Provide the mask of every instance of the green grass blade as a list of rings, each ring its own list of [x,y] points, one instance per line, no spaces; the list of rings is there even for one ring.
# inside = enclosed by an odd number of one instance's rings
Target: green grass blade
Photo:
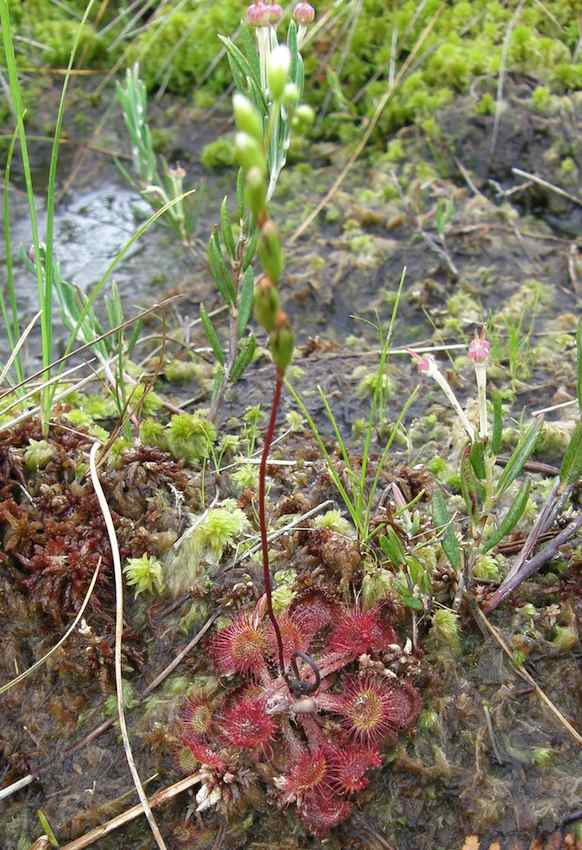
[[[391,449],[399,429],[409,409],[415,400],[420,388],[416,386],[402,407],[398,417],[392,428],[390,436],[384,448],[376,467],[376,471],[372,482],[369,491],[366,513],[366,527],[367,529],[368,519],[371,513],[375,496],[382,471],[387,455]]]
[[[23,105],[21,89],[18,77],[13,38],[11,18],[8,3],[4,0],[0,0],[0,21],[2,32],[2,39],[8,76],[9,86],[16,123],[16,132],[18,139],[22,162],[31,226],[35,269],[39,302],[39,308],[44,303],[44,279],[42,265],[37,210],[32,181],[32,175],[25,128],[24,123],[25,110]],[[43,366],[49,365],[44,360],[45,352],[43,349]],[[47,428],[46,419],[42,427]]]
[[[58,108],[50,160],[47,193],[47,210],[45,240],[45,269],[43,298],[40,306],[42,310],[41,321],[43,360],[43,365],[48,366],[52,360],[53,336],[53,303],[52,294],[54,278],[54,221],[56,198],[56,180],[65,101],[72,69],[80,42],[83,27],[89,15],[95,0],[89,0],[82,19],[77,29],[64,79]],[[45,395],[45,419],[49,419],[55,387],[52,387]],[[46,377],[51,377],[49,371]]]
[[[69,335],[64,353],[65,357],[71,353],[74,343],[77,338],[83,323],[91,314],[94,304],[106,285],[114,271],[124,258],[134,244],[148,231],[151,226],[171,208],[185,198],[194,193],[193,189],[169,201],[157,210],[144,222],[140,225],[118,251],[99,280],[86,298],[74,329]]]
[[[523,467],[533,450],[542,426],[543,422],[542,418],[536,418],[519,441],[501,475],[497,487],[497,496],[500,496],[512,484],[522,471]]]
[[[382,345],[380,360],[377,372],[378,380],[374,392],[372,404],[368,420],[362,457],[362,465],[360,477],[360,488],[363,489],[366,480],[369,455],[374,425],[374,418],[378,418],[378,412],[379,404],[382,393],[382,382],[389,356],[389,352],[406,275],[406,266],[402,270],[395,301],[393,307],[387,333]]]
[[[577,424],[566,449],[560,471],[560,482],[565,485],[574,483],[582,474],[582,419],[580,419]]]
[[[481,550],[485,554],[510,534],[521,518],[527,505],[531,484],[528,478],[522,485],[517,495],[498,526],[485,540],[482,545]]]
[[[4,173],[3,187],[4,191],[3,204],[3,229],[5,256],[6,278],[5,288],[0,289],[0,309],[10,349],[14,351],[17,341],[21,335],[16,294],[14,285],[13,260],[10,215],[10,176],[13,157],[17,136],[17,131],[15,130],[10,141]],[[13,361],[18,384],[24,380],[24,370],[20,353],[19,351]]]
[[[324,443],[317,425],[309,413],[302,399],[292,386],[289,381],[285,381],[285,386],[295,401],[301,412],[308,424],[318,447],[324,458],[327,466],[328,472],[346,507],[354,524],[358,531],[359,536],[362,537],[365,531],[361,524],[361,515],[356,508],[333,463],[330,455]]]

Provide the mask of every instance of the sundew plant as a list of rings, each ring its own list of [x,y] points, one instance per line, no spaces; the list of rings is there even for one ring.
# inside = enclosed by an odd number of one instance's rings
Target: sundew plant
[[[361,850],[379,847],[462,850],[577,850],[582,833],[580,675],[582,524],[582,322],[576,309],[582,274],[579,239],[582,27],[570,2],[322,0],[316,4],[194,0],[91,0],[0,0],[3,78],[7,94],[2,206],[4,247],[0,309],[8,349],[0,370],[0,846],[20,850],[77,850],[95,845],[172,850]],[[86,286],[71,251],[107,258]],[[96,251],[119,220],[119,248]]]

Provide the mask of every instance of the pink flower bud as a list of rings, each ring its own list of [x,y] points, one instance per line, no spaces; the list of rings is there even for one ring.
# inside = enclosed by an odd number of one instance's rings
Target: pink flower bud
[[[491,347],[491,343],[482,335],[476,335],[469,346],[468,353],[469,358],[476,364],[485,363],[488,359]]]
[[[430,354],[425,354],[422,356],[411,349],[407,349],[408,352],[412,357],[415,362],[420,373],[425,374],[430,374],[433,370],[435,366],[435,358]]]
[[[266,6],[267,12],[267,23],[273,26],[277,25],[283,16],[283,10],[280,5],[275,3],[276,4],[270,4]]]
[[[268,17],[268,11],[270,7],[261,2],[252,4],[247,8],[246,17],[246,23],[251,27],[259,27],[268,25],[269,22]]]
[[[300,25],[305,26],[312,23],[315,17],[315,10],[308,2],[300,2],[295,7],[293,14],[294,20]]]

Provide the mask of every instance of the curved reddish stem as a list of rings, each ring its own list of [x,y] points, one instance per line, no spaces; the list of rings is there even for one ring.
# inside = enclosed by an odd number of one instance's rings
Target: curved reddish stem
[[[281,675],[286,679],[286,674],[283,643],[279,624],[273,610],[271,581],[268,548],[268,542],[265,503],[266,491],[266,472],[269,454],[274,434],[278,410],[282,393],[283,381],[283,373],[278,368],[272,403],[270,418],[263,446],[259,470],[259,520],[265,597],[268,616],[272,624],[276,639],[278,651],[278,660]]]

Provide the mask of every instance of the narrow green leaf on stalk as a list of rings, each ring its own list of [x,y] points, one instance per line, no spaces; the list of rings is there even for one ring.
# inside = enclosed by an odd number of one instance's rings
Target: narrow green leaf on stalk
[[[219,394],[225,380],[224,370],[220,365],[216,370],[213,380],[211,392],[211,400],[214,400]]]
[[[237,175],[236,186],[237,217],[238,222],[243,222],[245,211],[245,175],[243,169],[239,168]]]
[[[260,76],[260,66],[256,40],[254,33],[246,23],[242,23],[238,31],[237,42],[241,51],[256,74],[257,80]]]
[[[408,572],[414,588],[416,588],[423,594],[427,595],[431,593],[432,589],[431,572],[419,559],[412,555],[406,556],[406,564]]]
[[[287,36],[287,44],[291,57],[291,62],[289,70],[289,80],[294,83],[295,83],[297,71],[297,61],[299,53],[297,39],[297,24],[292,20],[289,25]]]
[[[246,342],[245,345],[238,354],[230,371],[229,380],[233,383],[239,379],[252,361],[256,350],[256,339],[254,335],[251,335]]]
[[[531,424],[519,441],[507,463],[499,479],[497,487],[497,496],[501,495],[516,479],[520,474],[525,464],[533,451],[543,423],[543,419],[539,416]]]
[[[388,526],[385,534],[379,538],[379,543],[382,550],[387,557],[397,566],[401,566],[405,563],[406,553],[402,544],[396,533],[392,527]]]
[[[256,254],[258,239],[258,232],[257,228],[253,226],[253,229],[248,238],[248,242],[243,259],[242,267],[245,272],[255,258]]]
[[[114,327],[122,323],[124,318],[119,288],[115,282],[112,282],[110,294],[106,299],[106,306],[109,322],[111,327]]]
[[[241,92],[245,92],[247,87],[246,84],[247,79],[243,69],[227,49],[227,58],[231,74],[235,88]]]
[[[252,267],[249,266],[244,273],[242,283],[239,290],[239,298],[237,322],[237,332],[239,340],[243,336],[252,312],[253,305],[254,277]]]
[[[440,541],[444,552],[452,567],[458,572],[461,568],[461,552],[458,540],[451,521],[445,499],[441,490],[439,489],[434,492],[432,499],[432,510],[433,522],[437,531],[441,536]]]
[[[205,309],[203,303],[200,306],[200,318],[210,345],[218,362],[223,366],[225,362],[225,355],[216,331]]]
[[[259,102],[255,103],[261,114],[265,115],[268,111],[268,106],[261,89],[261,83],[259,75],[258,66],[250,61],[246,57],[230,38],[219,35],[219,39],[222,43],[225,49],[235,84],[236,88],[245,94],[247,90],[247,83],[253,84],[253,94],[259,98]]]
[[[497,528],[489,535],[485,539],[481,547],[482,553],[486,553],[498,544],[511,533],[521,518],[527,505],[531,486],[531,481],[527,478],[523,483],[515,498]]]
[[[582,317],[578,322],[576,336],[577,358],[577,396],[579,412],[582,416]]]
[[[479,512],[479,506],[484,494],[483,488],[479,483],[474,471],[470,456],[471,450],[470,446],[466,446],[462,455],[460,467],[460,481],[461,493],[465,502],[468,514],[476,520]]]
[[[571,436],[564,455],[560,471],[560,482],[564,485],[572,484],[582,476],[582,419],[579,419],[577,424]]]
[[[221,252],[218,237],[216,231],[214,231],[208,243],[208,260],[212,276],[221,295],[227,304],[232,305],[235,300],[235,294],[231,276]]]
[[[302,56],[298,53],[297,60],[297,65],[296,70],[295,77],[293,81],[296,85],[300,94],[300,98],[303,94],[304,88],[304,62]]]
[[[485,445],[479,440],[474,442],[471,448],[470,455],[471,464],[476,475],[479,480],[483,480],[486,478],[485,455]]]
[[[221,205],[220,211],[221,233],[223,243],[231,259],[234,259],[236,252],[236,248],[233,235],[230,213],[228,207],[228,197],[225,196]]]
[[[496,392],[492,393],[493,409],[493,424],[490,445],[491,455],[497,455],[501,451],[502,441],[502,430],[503,418],[502,401],[500,393]]]

